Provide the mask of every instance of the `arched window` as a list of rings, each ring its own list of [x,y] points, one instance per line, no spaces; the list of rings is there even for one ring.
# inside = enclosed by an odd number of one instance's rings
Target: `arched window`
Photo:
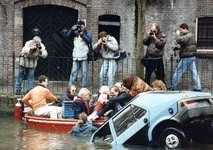
[[[116,15],[101,15],[103,16],[99,16],[99,34],[101,31],[105,31],[107,34],[112,36],[116,38],[117,42],[120,43],[120,17]]]

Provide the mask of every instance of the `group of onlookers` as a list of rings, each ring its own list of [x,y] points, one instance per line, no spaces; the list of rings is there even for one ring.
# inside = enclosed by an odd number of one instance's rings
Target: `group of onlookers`
[[[101,68],[100,75],[100,89],[99,93],[91,96],[91,99],[88,103],[88,98],[91,92],[87,89],[88,71],[88,64],[87,55],[89,50],[89,46],[92,42],[92,35],[90,31],[86,30],[85,23],[79,20],[78,25],[74,25],[67,34],[67,36],[73,38],[74,45],[73,54],[73,63],[69,82],[69,86],[67,93],[63,95],[58,105],[61,106],[63,101],[72,101],[72,108],[74,111],[74,119],[80,119],[77,127],[73,128],[73,133],[75,128],[76,135],[79,130],[77,128],[86,128],[89,123],[86,126],[87,120],[93,120],[111,116],[117,112],[127,103],[133,98],[140,93],[143,92],[155,90],[167,90],[165,85],[164,76],[164,68],[163,61],[164,47],[166,43],[166,36],[160,29],[159,25],[154,22],[151,26],[147,36],[143,39],[143,44],[148,46],[146,54],[146,67],[145,82],[140,78],[131,74],[127,74],[123,79],[123,82],[114,84],[114,77],[117,67],[117,63],[113,56],[118,49],[118,44],[115,38],[107,34],[103,30],[99,35],[100,39],[98,41],[93,47],[94,50],[101,50],[104,61]],[[16,83],[16,94],[20,94],[21,88],[21,83],[23,79],[26,62],[30,66],[27,87],[27,93],[22,100],[27,105],[33,108],[35,115],[47,115],[54,119],[61,118],[62,107],[47,106],[46,99],[50,99],[54,101],[57,101],[56,97],[52,95],[47,88],[48,82],[48,77],[41,75],[38,80],[38,85],[32,90],[34,74],[38,57],[47,57],[47,53],[44,46],[41,42],[40,38],[36,36],[32,40],[27,42],[23,48],[21,54],[25,60],[21,60],[19,67],[19,71]],[[196,45],[194,37],[188,30],[189,28],[187,24],[184,23],[180,25],[180,30],[177,30],[176,35],[177,46],[180,50],[180,56],[181,60],[175,73],[172,82],[172,90],[174,90],[180,78],[188,66],[190,70],[195,83],[195,91],[200,91],[201,89],[200,80],[196,70],[195,62],[196,50]],[[78,95],[76,95],[76,88],[74,85],[80,68],[82,68],[82,87],[79,91]],[[153,88],[150,87],[150,76],[153,71],[155,72],[157,80],[152,83]],[[106,86],[106,77],[108,77],[108,86]],[[32,104],[28,101],[32,99]],[[91,126],[90,130],[95,130]],[[181,32],[183,36],[179,36]]]

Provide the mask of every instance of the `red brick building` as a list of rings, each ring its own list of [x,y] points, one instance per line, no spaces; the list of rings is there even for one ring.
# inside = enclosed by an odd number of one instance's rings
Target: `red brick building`
[[[0,5],[0,56],[7,55],[12,56],[13,51],[17,57],[24,43],[35,35],[40,35],[47,49],[50,56],[54,56],[56,58],[67,56],[71,56],[71,51],[72,43],[65,37],[65,33],[80,19],[85,21],[87,29],[91,31],[93,35],[93,45],[98,39],[98,33],[103,30],[116,37],[121,46],[125,48],[130,55],[129,57],[134,57],[134,51],[136,39],[135,34],[136,15],[137,3],[133,0],[1,0]],[[172,50],[175,44],[174,36],[176,31],[181,23],[186,22],[190,27],[190,31],[196,35],[199,49],[198,56],[209,57],[213,48],[213,28],[212,23],[213,9],[213,1],[209,0],[159,0],[154,4],[146,4],[146,18],[145,23],[147,31],[152,22],[157,22],[160,26],[167,36],[167,42],[165,54],[165,60],[170,58],[170,54],[174,54]],[[12,57],[7,60],[10,62],[3,70],[7,69],[12,74]],[[0,60],[1,65],[3,60]],[[68,60],[69,63],[72,63]]]

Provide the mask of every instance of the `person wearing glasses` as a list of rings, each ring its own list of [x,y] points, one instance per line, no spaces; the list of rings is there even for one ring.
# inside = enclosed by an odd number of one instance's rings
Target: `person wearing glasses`
[[[59,105],[58,106],[62,107],[62,102],[65,101],[73,101],[77,98],[79,97],[76,95],[76,89],[75,85],[70,85],[67,91],[67,93],[63,95],[59,102]]]

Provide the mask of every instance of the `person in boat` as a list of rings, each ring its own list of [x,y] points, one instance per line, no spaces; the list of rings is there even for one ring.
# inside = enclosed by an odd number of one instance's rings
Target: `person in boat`
[[[38,79],[38,83],[36,87],[35,87],[31,90],[22,98],[22,102],[24,102],[27,106],[32,108],[34,112],[35,115],[46,116],[50,116],[51,119],[54,119],[61,118],[62,109],[61,107],[53,106],[48,106],[46,102],[46,98],[47,99],[53,100],[55,104],[57,102],[57,98],[47,89],[48,83],[48,77],[41,75]],[[32,104],[28,102],[31,100],[32,100]]]
[[[104,115],[108,110],[113,109],[114,114],[115,113],[125,105],[126,104],[130,101],[130,99],[127,94],[128,93],[124,92],[122,88],[120,90],[118,86],[114,85],[110,88],[110,95],[113,97],[109,99],[109,101],[106,106],[101,109],[97,114],[98,115],[93,116],[89,116],[90,119],[93,120],[97,119]],[[121,108],[117,108],[117,104],[118,102],[121,107]]]
[[[125,76],[123,80],[124,90],[130,98],[134,98],[137,95],[142,92],[151,91],[153,90],[149,85],[140,78],[136,76],[133,76],[132,74],[129,74],[125,75]]]
[[[109,99],[109,87],[107,86],[102,86],[100,89],[98,94],[96,94],[92,95],[90,101],[89,102],[89,106],[92,111],[99,102],[99,98],[101,94],[106,94],[107,95],[107,99]]]
[[[79,97],[76,95],[76,89],[75,85],[70,85],[68,89],[66,94],[63,95],[59,102],[59,106],[62,107],[62,102],[65,101],[72,101],[76,99],[77,98]]]
[[[105,106],[106,106],[109,101],[107,99],[109,99],[109,97],[106,99],[106,97],[102,97],[98,99],[98,103],[95,107],[93,111],[93,115],[92,113],[90,117],[94,116]],[[103,117],[108,119],[108,118],[107,116],[111,114],[112,112],[113,114],[113,109],[110,110],[106,111],[108,112],[105,112]],[[118,87],[120,92],[123,91],[122,84],[123,83],[117,82],[115,85]],[[116,105],[115,108],[115,112],[117,112],[121,107],[122,109],[122,107],[119,102],[116,102],[115,105]],[[112,98],[111,95],[110,98]]]
[[[92,134],[98,129],[92,125],[92,121],[87,119],[87,114],[84,112],[82,112],[79,116],[79,120],[75,126],[73,127],[71,132],[69,133],[73,136],[85,137],[92,136]]]
[[[88,115],[92,114],[91,113],[91,111],[89,107],[89,103],[88,103],[87,99],[90,93],[90,91],[86,88],[81,88],[78,95],[80,97],[76,99],[75,99],[72,104],[72,106],[71,106],[74,111],[74,119],[79,119],[79,117],[80,113],[84,112]]]
[[[153,90],[156,91],[162,91],[160,90],[164,91],[167,91],[167,89],[163,81],[161,80],[156,80],[152,82]]]

